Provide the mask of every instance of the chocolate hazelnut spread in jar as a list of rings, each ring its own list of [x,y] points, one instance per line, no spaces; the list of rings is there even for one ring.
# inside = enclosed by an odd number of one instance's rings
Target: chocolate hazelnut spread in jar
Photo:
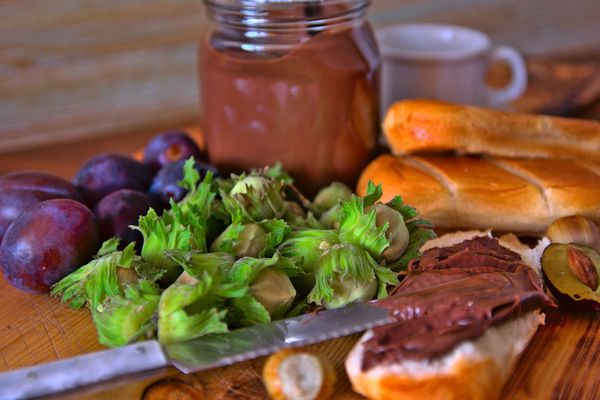
[[[372,30],[365,17],[369,0],[315,0],[311,1],[285,0],[205,0],[212,27],[200,45],[199,68],[203,129],[211,162],[226,171],[237,172],[245,169],[270,165],[278,161],[293,175],[298,186],[308,194],[314,194],[317,189],[335,180],[352,185],[372,156],[377,144],[380,58]]]

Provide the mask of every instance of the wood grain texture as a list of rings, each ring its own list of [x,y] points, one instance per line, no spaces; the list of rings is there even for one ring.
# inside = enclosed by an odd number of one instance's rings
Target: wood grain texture
[[[199,117],[196,77],[196,44],[207,27],[201,0],[2,0],[0,6],[0,152],[93,136],[119,135],[127,132],[159,129],[178,124],[195,123]],[[373,0],[370,17],[376,27],[402,22],[418,21],[451,23],[475,27],[489,33],[496,43],[515,45],[528,55],[588,54],[600,51],[600,8],[595,0],[575,0],[566,2],[561,0]]]
[[[600,314],[576,313],[560,309],[547,311],[547,324],[540,328],[524,353],[502,395],[502,399],[597,399],[600,388],[600,364],[596,363],[600,355]],[[30,365],[74,356],[103,348],[97,342],[96,333],[87,310],[71,310],[59,304],[57,300],[48,296],[25,293],[12,288],[0,275],[0,372]],[[179,388],[183,387],[205,399],[265,399],[265,392],[260,377],[265,358],[227,367],[185,376],[172,369],[156,376],[123,386],[112,387],[100,392],[75,394],[60,398],[79,399],[122,400],[142,399],[149,386],[158,381],[176,382]],[[0,157],[0,174],[30,166],[70,178],[82,160],[100,151],[132,152],[142,146],[152,133],[125,136],[116,140],[109,138],[96,139],[69,145],[71,156],[65,157],[65,148],[61,145]],[[312,349],[326,355],[333,362],[339,378],[333,399],[361,399],[352,391],[343,369],[344,358],[358,337],[357,335],[311,346]],[[179,392],[171,391],[172,398],[186,398]]]

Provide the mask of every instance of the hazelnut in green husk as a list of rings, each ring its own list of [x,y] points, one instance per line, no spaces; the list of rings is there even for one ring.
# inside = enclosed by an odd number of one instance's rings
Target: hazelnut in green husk
[[[99,342],[107,346],[114,347],[125,345],[138,340],[154,336],[156,325],[153,317],[158,306],[160,291],[156,284],[142,279],[138,283],[126,286],[123,295],[109,297],[102,305],[92,309],[93,320],[98,332]]]
[[[272,219],[274,220],[266,220],[256,223],[248,223],[244,224],[236,223],[231,224],[211,245],[210,249],[214,252],[227,252],[233,255],[237,258],[248,257],[269,257],[273,255],[277,246],[283,241],[285,237],[291,230],[286,222],[282,220]]]
[[[354,245],[346,243],[339,243],[325,249],[315,268],[316,284],[308,296],[309,301],[328,308],[339,308],[351,303],[370,300],[376,296],[382,298],[387,296],[387,285],[396,285],[398,281],[397,275],[387,268],[377,264],[366,250]]]
[[[386,204],[381,203],[377,203],[365,208],[365,214],[375,210],[376,219],[374,224],[378,227],[387,226],[385,233],[386,238],[390,243],[389,247],[385,248],[382,255],[385,260],[390,263],[400,258],[407,248],[409,241],[409,233],[403,218],[402,214]]]
[[[318,216],[324,213],[340,203],[341,201],[350,199],[353,193],[351,189],[343,183],[337,182],[333,182],[328,186],[320,190],[314,199],[311,205],[311,208]]]
[[[246,257],[235,262],[228,277],[231,281],[250,288],[248,295],[231,301],[232,314],[240,325],[249,325],[259,323],[265,323],[275,319],[284,317],[292,305],[296,297],[296,291],[289,278],[295,276],[301,271],[296,260],[281,256],[278,252],[271,258],[254,258]]]
[[[235,183],[229,193],[221,191],[221,196],[225,207],[230,214],[233,222],[258,222],[267,219],[278,219],[282,217],[285,211],[285,200],[283,194],[284,183],[280,180],[263,175],[254,171],[253,173],[235,178]]]
[[[306,294],[312,289],[315,283],[314,269],[324,250],[339,242],[338,233],[334,230],[310,229],[293,232],[289,234],[286,240],[278,247],[278,251],[284,256],[289,257],[295,257],[300,259],[301,273],[292,279],[294,285],[301,294]]]

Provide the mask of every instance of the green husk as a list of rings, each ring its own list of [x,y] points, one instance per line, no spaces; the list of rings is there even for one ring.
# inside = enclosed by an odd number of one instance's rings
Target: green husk
[[[334,205],[334,206],[322,213],[319,219],[319,223],[328,229],[339,229],[341,213],[342,211],[342,206],[339,204]]]
[[[391,245],[386,236],[386,232],[389,227],[388,222],[378,227],[376,223],[376,212],[373,210],[365,214],[365,208],[373,204],[375,197],[371,191],[363,198],[354,195],[350,200],[341,203],[342,209],[340,217],[339,237],[341,242],[348,243],[358,246],[368,251],[375,260],[381,260],[383,251]]]
[[[119,244],[119,238],[113,238],[104,242],[94,259],[65,277],[52,287],[51,295],[55,296],[60,295],[62,303],[68,303],[71,308],[78,309],[87,303],[93,310],[108,297],[123,295],[123,289],[118,276],[118,268],[131,269],[135,263],[139,263],[139,258],[135,256],[135,243],[131,243],[121,251],[117,251]]]
[[[299,260],[283,257],[278,252],[271,258],[254,258],[246,257],[236,261],[229,273],[229,279],[249,289],[249,295],[232,303],[235,313],[243,325],[268,322],[273,318],[280,318],[289,310],[296,296],[296,291],[289,278],[298,275],[301,271],[297,264]]]
[[[283,215],[285,211],[285,201],[283,195],[284,182],[279,179],[275,179],[258,172],[253,172],[248,175],[243,174],[235,179],[235,184],[229,193],[222,191],[220,192],[224,207],[230,214],[232,222],[238,222],[242,223],[251,222],[258,222],[267,219],[280,219]]]
[[[165,255],[166,251],[177,249],[187,251],[198,250],[204,253],[207,249],[206,238],[210,213],[215,195],[212,191],[212,173],[208,172],[201,183],[199,174],[194,167],[193,156],[184,163],[184,178],[179,183],[190,192],[178,204],[171,200],[171,209],[158,216],[152,207],[145,216],[140,217],[138,226],[131,226],[142,233],[144,241],[141,251],[141,255],[144,262],[138,269],[138,273],[144,276],[154,278],[161,276],[161,284],[167,285],[173,282],[182,271],[180,267]]]
[[[205,273],[211,276],[219,276],[221,280],[225,279],[236,259],[230,254],[222,252],[210,253],[202,253],[198,251],[171,250],[166,252],[166,256],[182,267],[186,273],[198,280],[202,279]]]
[[[182,270],[177,264],[164,255],[166,251],[174,249],[191,250],[192,248],[191,232],[183,221],[181,213],[177,213],[165,212],[160,218],[153,209],[150,209],[147,214],[139,219],[138,226],[133,227],[142,233],[144,242],[142,247],[141,254],[144,264],[137,270],[141,274],[147,276],[153,275],[162,277],[163,284],[168,284],[175,280]]]
[[[308,301],[329,308],[339,308],[353,302],[371,300],[376,294],[379,299],[387,296],[386,284],[393,285],[399,283],[396,275],[391,271],[375,262],[368,252],[357,246],[351,244],[343,243],[331,246],[324,252],[315,269],[316,281],[315,286],[308,296]]]
[[[288,237],[277,249],[283,256],[299,258],[301,261],[300,266],[303,272],[292,279],[295,288],[303,297],[314,287],[315,281],[314,269],[318,261],[326,249],[335,244],[339,243],[338,233],[334,230],[310,229],[292,232]]]
[[[187,340],[211,333],[221,333],[229,330],[225,319],[227,312],[225,305],[226,300],[245,296],[249,289],[235,283],[227,282],[225,274],[217,267],[212,273],[205,271],[195,284],[172,284],[162,293],[159,304],[158,319],[158,338],[163,343],[168,343]]]
[[[326,249],[335,244],[339,243],[339,238],[338,233],[334,230],[308,229],[293,232],[289,234],[286,240],[278,247],[278,251],[284,256],[289,257],[297,257],[302,259],[301,264],[302,272],[307,273],[312,273],[317,262]]]
[[[340,201],[349,200],[353,194],[352,190],[344,184],[340,182],[333,182],[328,186],[321,189],[315,197],[310,207],[313,212],[320,216],[327,211],[336,206],[339,205]]]
[[[390,269],[397,272],[406,270],[410,261],[418,258],[421,256],[420,247],[428,241],[436,237],[432,224],[428,221],[422,220],[415,220],[406,224],[409,232],[409,242],[407,248],[402,256],[396,261],[388,265]]]
[[[134,285],[127,285],[123,296],[118,295],[107,298],[105,302],[97,308],[92,309],[93,320],[97,330],[100,343],[110,347],[116,347],[128,344],[140,339],[153,336],[156,328],[154,317],[158,304],[160,296],[159,288],[153,283],[143,279]]]

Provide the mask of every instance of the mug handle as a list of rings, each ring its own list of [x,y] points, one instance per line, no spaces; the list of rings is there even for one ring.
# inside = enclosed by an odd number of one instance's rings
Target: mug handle
[[[507,63],[511,71],[512,80],[506,87],[499,89],[487,89],[488,102],[491,107],[501,107],[522,95],[527,87],[527,71],[525,63],[520,53],[512,47],[505,46],[501,46],[494,49],[491,54],[490,64],[501,62]]]

